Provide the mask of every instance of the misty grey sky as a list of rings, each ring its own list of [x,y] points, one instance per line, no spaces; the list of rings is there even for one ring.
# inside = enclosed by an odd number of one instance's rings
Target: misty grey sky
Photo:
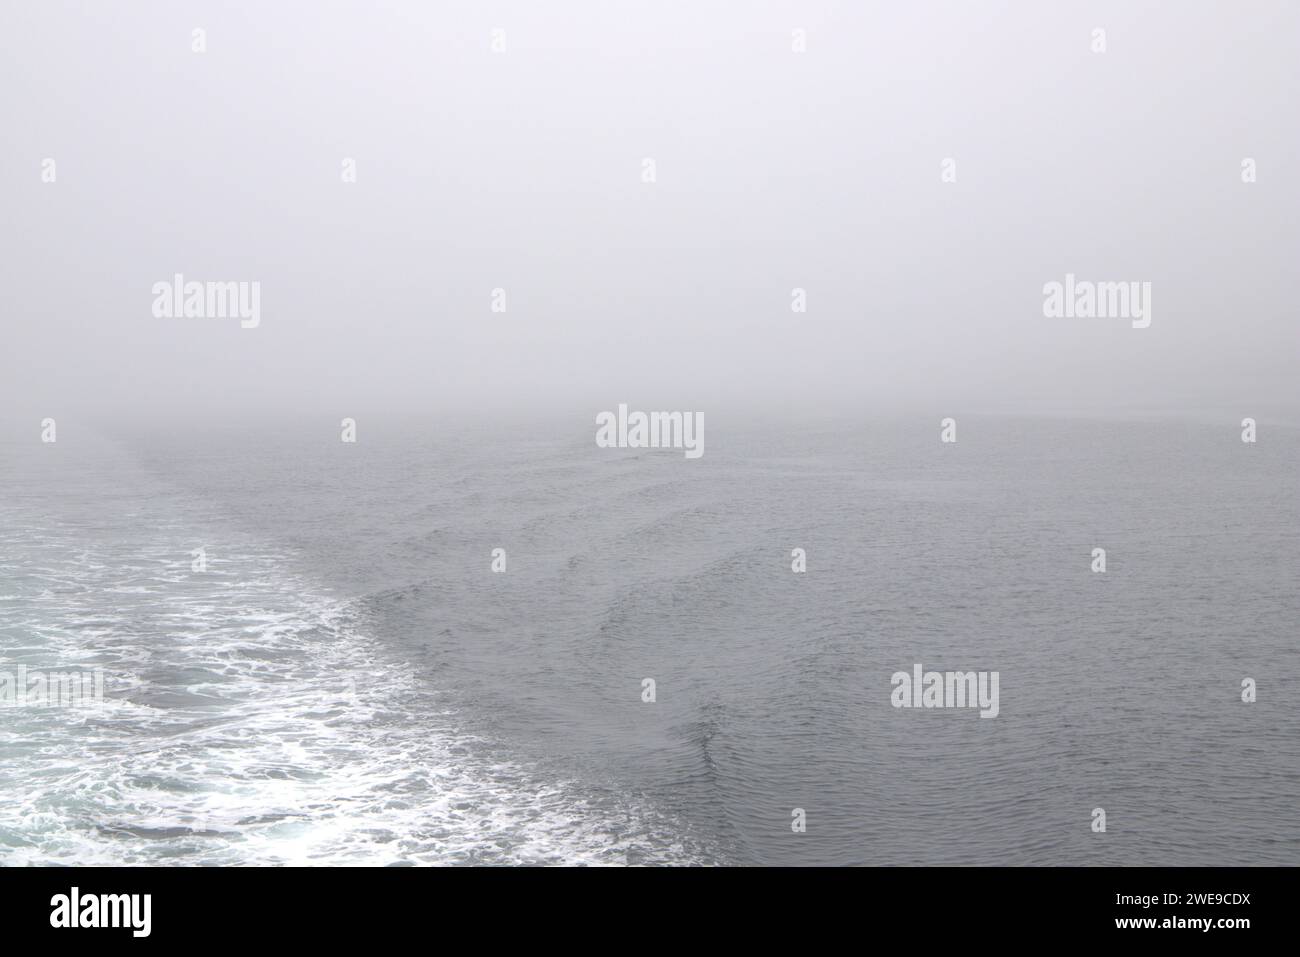
[[[1284,2],[1003,3],[657,2],[379,3],[65,3],[7,0],[0,8],[0,208],[3,212],[0,391],[4,415],[297,413],[325,414],[565,407],[833,406],[861,415],[886,406],[950,412],[1213,408],[1255,416],[1299,406],[1300,324],[1293,284],[1300,247],[1299,4]],[[1152,326],[1140,331],[1121,319],[1045,319],[1042,286],[1070,272],[1082,279],[1152,282]],[[234,320],[154,318],[151,287],[178,272],[193,280],[261,281],[261,326],[245,330]],[[792,288],[807,289],[808,313],[791,313]],[[1259,182],[1242,184],[1242,158],[1256,159]],[[492,288],[506,289],[508,312],[490,311]],[[943,158],[957,160],[957,183],[940,182]],[[807,30],[807,53],[791,53],[792,29]],[[1093,27],[1106,29],[1107,52],[1091,53]],[[341,182],[343,158],[356,158],[357,183]],[[656,160],[657,183],[641,182],[643,157]],[[191,52],[193,28],[206,29],[207,53]],[[57,182],[41,182],[43,159],[56,160]],[[493,28],[505,30],[506,53],[490,50]]]

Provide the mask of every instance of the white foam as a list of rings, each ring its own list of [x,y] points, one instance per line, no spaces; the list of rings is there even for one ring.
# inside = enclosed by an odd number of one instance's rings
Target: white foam
[[[27,556],[18,576],[11,565],[0,571],[10,601],[0,612],[0,655],[21,654],[29,666],[104,668],[109,702],[94,709],[10,709],[0,744],[12,756],[0,770],[0,862],[12,864],[369,864],[486,862],[587,863],[690,859],[686,849],[646,837],[675,831],[631,799],[616,809],[593,801],[573,782],[547,780],[524,764],[481,758],[482,744],[457,732],[455,715],[408,665],[391,659],[350,609],[295,572],[295,556],[207,528],[203,541],[221,541],[222,562],[189,574],[189,550],[199,530],[126,532],[136,524],[106,530],[93,542],[67,525],[52,530],[8,509],[0,526],[0,554]],[[129,581],[134,569],[169,570],[147,587]]]

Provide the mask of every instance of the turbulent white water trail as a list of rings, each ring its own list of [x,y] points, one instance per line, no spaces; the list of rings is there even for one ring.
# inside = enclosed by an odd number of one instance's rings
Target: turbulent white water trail
[[[634,802],[613,815],[606,799],[594,808],[574,783],[546,779],[524,764],[490,759],[488,748],[456,732],[456,717],[406,662],[392,660],[352,610],[295,570],[295,556],[223,527],[203,507],[155,481],[116,453],[97,464],[115,473],[116,500],[107,506],[102,497],[42,494],[35,484],[0,504],[0,669],[104,669],[105,701],[94,707],[0,707],[0,864],[232,864],[537,862],[604,863],[689,857],[683,849],[658,843],[652,853],[640,838],[655,826]],[[204,547],[207,570],[194,570],[192,551]]]

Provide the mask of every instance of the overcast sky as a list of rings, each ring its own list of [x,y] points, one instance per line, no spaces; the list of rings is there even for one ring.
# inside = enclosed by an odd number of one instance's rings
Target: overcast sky
[[[1,397],[4,416],[324,414],[633,406],[691,410],[727,406],[1035,412],[1220,408],[1237,415],[1293,412],[1300,401],[1300,315],[1295,286],[1300,249],[1299,4],[1286,2],[996,3],[638,2],[68,3],[9,0],[0,6]],[[243,330],[237,320],[155,318],[152,287],[180,272],[188,279],[261,282],[261,326]],[[1151,282],[1153,322],[1043,317],[1043,285],[1071,272],[1081,279]],[[807,289],[807,313],[791,312],[793,288]],[[957,182],[941,182],[941,161],[955,158]],[[1244,157],[1256,160],[1258,182],[1242,183]],[[192,29],[206,29],[206,53],[192,52]],[[1094,27],[1106,29],[1106,53],[1092,53]],[[506,313],[490,310],[495,287],[506,289]],[[806,29],[806,53],[792,52],[793,29]],[[643,158],[654,158],[657,182],[643,183]],[[356,160],[356,183],[341,181],[346,157]],[[41,182],[44,159],[55,159],[56,182]],[[492,52],[493,28],[505,31],[505,53]]]

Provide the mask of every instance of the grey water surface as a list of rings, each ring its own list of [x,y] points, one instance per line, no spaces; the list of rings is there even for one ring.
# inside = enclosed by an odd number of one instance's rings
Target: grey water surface
[[[937,416],[795,425],[710,421],[704,458],[687,461],[679,450],[601,450],[580,418],[481,424],[360,422],[357,444],[342,443],[332,422],[185,432],[61,427],[58,444],[6,443],[0,472],[0,668],[103,668],[107,702],[90,709],[0,708],[0,863],[559,863],[1209,865],[1300,863],[1300,667],[1296,647],[1300,566],[1300,430],[1281,425],[1244,445],[1235,422],[961,417],[958,443],[941,444]],[[927,669],[999,671],[1000,711],[892,708],[890,676],[919,662]],[[1241,702],[1242,678],[1257,680],[1258,702]],[[1107,572],[1090,571],[1093,548],[1107,549]],[[1107,810],[1106,834],[1089,829],[1095,807]],[[793,548],[806,550],[807,572],[792,572]],[[791,830],[793,808],[805,809],[807,833]],[[491,571],[494,548],[505,549],[506,571]],[[656,701],[642,701],[643,679],[655,679]]]

